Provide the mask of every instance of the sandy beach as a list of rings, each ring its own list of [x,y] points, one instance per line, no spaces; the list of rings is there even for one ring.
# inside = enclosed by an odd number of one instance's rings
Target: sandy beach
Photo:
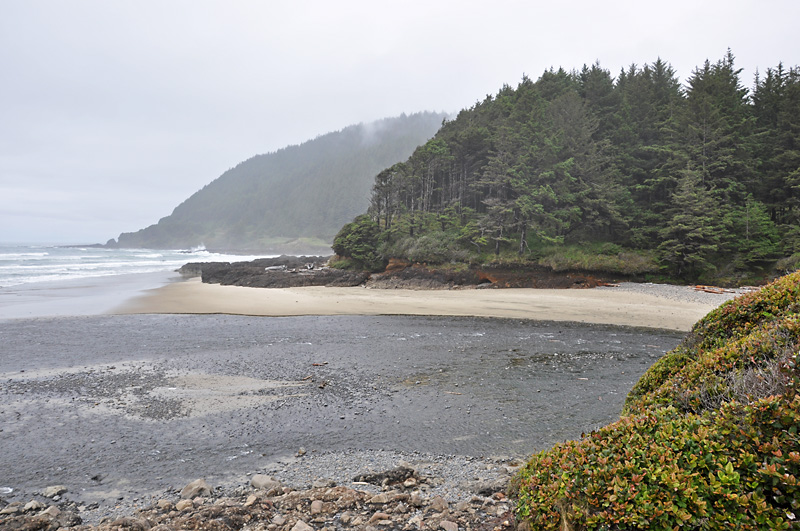
[[[126,314],[220,314],[263,316],[343,315],[406,315],[490,317],[606,324],[683,331],[688,331],[695,322],[730,297],[726,295],[696,294],[691,288],[648,284],[626,285],[616,288],[577,289],[571,290],[521,289],[402,290],[320,287],[269,289],[204,284],[197,278],[150,290],[118,307],[111,313]]]

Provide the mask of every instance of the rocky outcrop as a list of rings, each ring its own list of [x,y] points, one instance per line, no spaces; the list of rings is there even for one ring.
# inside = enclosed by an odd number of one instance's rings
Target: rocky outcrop
[[[422,289],[429,290],[471,288],[538,288],[555,289],[588,288],[619,281],[615,278],[579,272],[554,272],[548,268],[536,265],[520,266],[491,265],[479,266],[432,266],[400,260],[391,260],[383,272],[370,274],[364,271],[341,270],[327,267],[329,257],[311,256],[282,256],[277,258],[259,259],[247,262],[188,263],[179,270],[185,277],[200,276],[204,283],[253,287],[278,288],[312,286],[328,286],[347,287],[363,285],[370,288],[383,289]]]
[[[276,288],[315,286],[357,286],[363,284],[370,274],[364,272],[340,270],[327,267],[329,257],[313,256],[281,256],[276,258],[258,259],[246,262],[231,262],[190,263],[183,266],[178,272],[187,277],[201,276],[203,283],[251,287]]]

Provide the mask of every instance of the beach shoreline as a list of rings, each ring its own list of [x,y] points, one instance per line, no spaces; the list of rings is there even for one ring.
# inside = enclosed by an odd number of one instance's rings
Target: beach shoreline
[[[179,488],[192,479],[206,477],[221,495],[250,496],[250,474],[271,474],[291,488],[303,489],[319,482],[360,488],[353,476],[365,470],[380,471],[408,462],[429,478],[427,496],[442,496],[454,505],[472,499],[488,485],[503,490],[514,467],[532,453],[615,420],[632,385],[651,364],[675,345],[699,318],[737,293],[713,294],[695,292],[691,287],[643,284],[587,289],[487,289],[415,290],[317,287],[274,289],[206,284],[174,274],[149,279],[135,274],[124,291],[112,277],[50,292],[45,285],[32,291],[36,308],[60,309],[60,316],[0,319],[9,353],[0,363],[6,407],[0,418],[11,445],[1,464],[8,470],[2,504],[52,503],[41,493],[52,484],[69,488],[57,506],[91,525],[125,516],[164,499],[176,504]],[[70,309],[84,312],[68,318]]]
[[[143,293],[182,279],[180,275],[172,270],[146,273],[133,273],[50,281],[34,282],[11,286],[0,287],[0,319],[23,319],[47,317],[59,317],[101,315],[110,312],[125,301],[135,299]]]
[[[359,287],[254,288],[203,283],[195,278],[148,290],[116,307],[109,313],[118,314],[221,314],[278,317],[312,315],[400,315],[505,318],[602,324],[682,331],[689,331],[694,323],[736,293],[717,294],[697,293],[690,287],[653,284],[624,284],[617,288],[569,289],[536,289],[526,288],[435,290],[371,289]]]

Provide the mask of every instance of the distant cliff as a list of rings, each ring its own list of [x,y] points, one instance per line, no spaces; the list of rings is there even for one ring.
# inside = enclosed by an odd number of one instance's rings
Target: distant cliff
[[[443,114],[424,112],[350,126],[339,131],[323,135],[299,145],[286,147],[273,153],[254,156],[226,172],[190,197],[157,223],[136,232],[120,234],[118,240],[110,240],[107,245],[134,248],[188,248],[204,245],[210,249],[249,250],[284,252],[330,252],[329,246],[340,227],[369,206],[370,191],[375,175],[382,170],[410,156],[414,149],[433,136],[445,118]]]

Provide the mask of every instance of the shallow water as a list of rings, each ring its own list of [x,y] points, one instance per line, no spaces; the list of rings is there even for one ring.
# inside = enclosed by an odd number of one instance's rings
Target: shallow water
[[[0,320],[0,366],[1,486],[28,493],[55,484],[67,484],[73,499],[102,502],[181,486],[200,476],[222,485],[305,447],[310,453],[331,450],[374,449],[476,456],[501,455],[524,456],[617,419],[628,390],[653,362],[678,343],[683,334],[610,326],[476,318],[355,316],[268,318],[233,316],[140,315]]]

